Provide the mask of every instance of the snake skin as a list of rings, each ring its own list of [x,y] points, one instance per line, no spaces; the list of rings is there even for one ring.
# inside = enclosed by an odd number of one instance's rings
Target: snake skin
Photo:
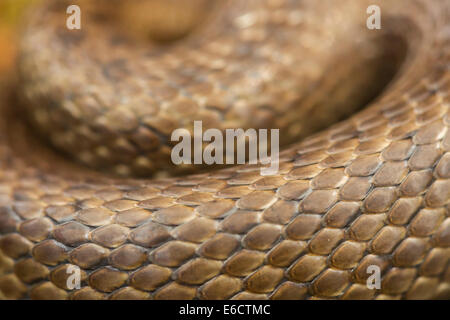
[[[218,19],[220,27],[246,13],[237,26],[211,45],[209,53],[202,51],[196,37],[189,50],[176,48],[173,55],[158,53],[141,60],[149,52],[122,39],[87,41],[93,32],[104,33],[95,22],[78,36],[56,25],[57,18],[65,14],[57,5],[29,23],[34,27],[25,31],[20,63],[21,99],[2,97],[0,132],[0,298],[9,299],[450,299],[450,120],[449,103],[450,81],[450,0],[413,0],[382,2],[383,31],[368,31],[365,27],[367,1],[341,1],[338,8],[330,1],[267,1],[234,2]],[[104,169],[120,174],[150,172],[165,165],[154,160],[171,148],[162,143],[175,125],[188,125],[201,114],[211,121],[210,127],[263,126],[270,117],[273,127],[287,128],[286,139],[313,131],[307,122],[328,123],[319,116],[334,113],[325,106],[332,99],[316,100],[316,95],[353,75],[353,84],[365,78],[349,62],[369,62],[367,55],[352,51],[372,32],[387,35],[402,34],[409,49],[402,69],[381,97],[364,110],[327,129],[301,140],[281,153],[279,174],[261,177],[259,165],[246,165],[181,177],[146,179],[110,177],[69,161],[70,156],[91,167]],[[239,71],[268,64],[269,80],[252,85],[244,81],[248,75]],[[367,288],[368,266],[377,265],[382,270],[381,289]],[[81,289],[67,289],[68,268],[74,265],[81,267]],[[316,115],[298,110],[294,102],[306,96],[306,106],[323,108]],[[237,35],[252,53],[244,60],[231,40]],[[292,30],[301,25],[310,33],[292,42]],[[268,38],[263,27],[275,25],[282,36]],[[192,75],[176,73],[182,63],[186,69],[203,74],[196,81]],[[30,128],[30,124],[49,137],[51,149]],[[208,39],[220,31],[218,26],[199,38]],[[143,98],[141,86],[150,86],[153,93]],[[305,89],[305,83],[319,83],[318,90]],[[263,88],[269,92],[256,98],[250,94]],[[173,76],[172,88],[159,78]],[[111,70],[97,67],[115,61]],[[256,12],[263,22],[250,23]],[[281,89],[296,90],[292,95],[279,93]],[[52,147],[61,147],[65,155],[55,152]],[[148,78],[148,70],[155,70],[155,78]],[[124,84],[108,85],[113,78]],[[29,122],[24,121],[23,113],[29,114]],[[273,60],[279,52],[287,55]],[[323,13],[331,7],[327,20]],[[131,62],[121,59],[129,54]],[[316,21],[322,15],[323,26]],[[307,56],[309,64],[301,63]]]

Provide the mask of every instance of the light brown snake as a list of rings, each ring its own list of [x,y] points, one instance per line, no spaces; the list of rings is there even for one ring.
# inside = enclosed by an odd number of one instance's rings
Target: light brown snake
[[[18,69],[17,99],[5,97],[1,101],[0,138],[0,298],[14,299],[450,299],[450,95],[450,0],[359,1],[303,0],[225,1],[187,36],[166,45],[132,36],[121,16],[84,3],[82,30],[65,29],[67,2],[53,1],[32,13],[23,34]],[[190,169],[170,166],[170,132],[179,127],[191,128],[193,121],[201,119],[208,128],[279,128],[282,142],[292,144],[280,154],[280,169],[277,175],[261,176],[259,165],[245,165],[186,176],[145,178],[156,172],[184,173]],[[381,30],[366,29],[367,7],[372,4],[381,6]],[[67,288],[68,267],[81,267],[81,289]],[[373,290],[366,285],[371,264],[381,269],[381,287]],[[356,110],[383,90],[363,111]],[[343,118],[348,119],[310,135]]]

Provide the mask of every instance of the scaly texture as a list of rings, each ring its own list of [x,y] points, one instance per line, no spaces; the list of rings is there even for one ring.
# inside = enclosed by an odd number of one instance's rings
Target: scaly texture
[[[276,176],[261,176],[259,166],[242,166],[184,177],[152,180],[108,177],[73,164],[36,140],[12,102],[4,99],[0,131],[0,297],[12,299],[315,299],[409,299],[450,298],[450,114],[448,109],[450,33],[450,1],[417,0],[381,2],[383,27],[381,43],[365,27],[367,1],[341,1],[338,8],[329,1],[250,1],[244,6],[231,2],[215,27],[187,41],[188,48],[167,48],[150,56],[148,47],[143,48],[123,38],[94,36],[111,34],[94,23],[77,36],[56,24],[64,13],[58,5],[29,23],[33,26],[25,33],[20,66],[22,95],[33,125],[48,135],[52,144],[85,164],[124,174],[152,170],[160,165],[150,155],[163,156],[169,145],[159,146],[171,129],[198,119],[213,119],[211,127],[246,126],[262,127],[272,118],[271,126],[287,129],[287,141],[303,130],[309,132],[308,122],[327,123],[321,116],[336,113],[334,99],[352,104],[354,90],[334,91],[335,84],[353,78],[344,87],[355,87],[365,81],[364,70],[373,75],[382,64],[362,49],[366,47],[382,53],[402,39],[408,47],[404,65],[389,88],[365,110],[288,148],[280,155],[280,170]],[[67,269],[74,264],[82,269],[82,289],[70,290],[66,287]],[[378,265],[382,271],[381,289],[373,290],[366,286],[369,265]],[[383,58],[398,59],[399,48]]]

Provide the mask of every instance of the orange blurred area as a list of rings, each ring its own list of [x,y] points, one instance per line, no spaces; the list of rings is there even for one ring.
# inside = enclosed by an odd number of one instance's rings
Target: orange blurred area
[[[14,32],[11,29],[11,27],[6,27],[2,26],[0,29],[0,72],[3,72],[9,69],[13,64],[16,50],[14,35],[13,37]]]
[[[0,0],[0,73],[5,72],[13,66],[14,59],[16,55],[17,27],[20,22],[21,17],[27,6],[36,0]]]

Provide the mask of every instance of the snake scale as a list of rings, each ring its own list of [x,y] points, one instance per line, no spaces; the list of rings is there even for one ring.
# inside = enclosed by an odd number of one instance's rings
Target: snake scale
[[[65,29],[66,1],[45,1],[30,15],[21,40],[15,97],[2,93],[0,128],[0,297],[4,299],[450,299],[450,95],[450,0],[359,1],[305,0],[254,0],[250,1],[224,1],[215,8],[209,8],[203,22],[171,43],[145,40],[131,29],[130,19],[118,13],[119,1],[102,8],[82,1],[83,23],[81,30]],[[243,165],[172,177],[159,172],[186,173],[190,168],[169,167],[170,131],[180,127],[190,128],[200,118],[208,128],[280,128],[281,142],[291,144],[281,152],[278,174],[262,177],[259,165]],[[366,8],[373,3],[381,6],[381,30],[368,30]],[[381,272],[381,287],[368,288],[369,266],[377,266]],[[69,289],[67,280],[74,265],[80,267],[80,288]],[[386,88],[378,85],[391,79]],[[361,112],[357,107],[369,103]]]

